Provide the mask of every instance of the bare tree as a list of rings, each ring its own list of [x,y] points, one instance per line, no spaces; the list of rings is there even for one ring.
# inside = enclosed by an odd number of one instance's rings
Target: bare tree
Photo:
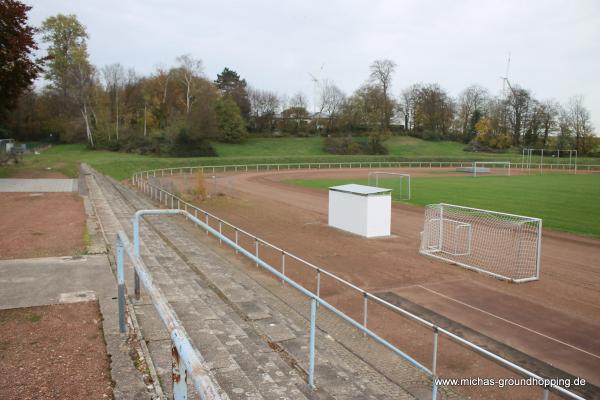
[[[592,132],[592,128],[590,118],[590,113],[584,105],[584,97],[581,95],[577,95],[570,98],[567,105],[568,120],[569,122],[570,130],[575,137],[575,146],[578,151],[584,151],[584,137]]]
[[[334,121],[346,98],[344,92],[332,82],[328,80],[324,80],[321,89],[319,99],[319,109],[318,114],[320,118],[323,112],[327,114],[329,129],[333,128]]]
[[[559,120],[558,120],[560,109],[560,105],[556,101],[552,100],[546,100],[539,103],[537,107],[537,113],[540,119],[541,128],[543,132],[542,141],[542,146],[547,146],[549,136],[558,130],[559,124]]]
[[[297,92],[290,98],[289,103],[289,108],[301,108],[306,109],[307,107],[307,100],[305,95],[301,92]]]
[[[379,86],[382,92],[383,97],[381,106],[382,110],[381,126],[384,131],[388,131],[392,111],[391,108],[391,103],[388,95],[392,80],[392,76],[395,70],[396,65],[392,60],[386,59],[381,60],[377,60],[372,63],[370,67],[370,78],[371,82]]]
[[[279,97],[276,93],[264,90],[261,90],[250,87],[248,89],[248,97],[250,102],[251,112],[251,121],[255,130],[259,131],[270,130],[273,128],[274,118],[280,105],[280,101]]]
[[[119,95],[122,89],[122,87],[125,81],[125,71],[123,67],[120,63],[113,63],[102,68],[102,75],[104,79],[106,88],[110,98],[111,109],[114,113],[115,117],[115,130],[116,140],[119,141]],[[110,130],[109,132],[109,141],[110,139]]]
[[[529,115],[532,97],[528,90],[515,86],[513,86],[507,100],[508,108],[508,121],[512,134],[512,144],[517,147],[521,141],[521,136],[523,128]]]
[[[93,133],[91,127],[90,116],[93,112],[90,105],[90,96],[94,86],[95,80],[95,72],[94,67],[90,64],[85,59],[77,57],[75,67],[70,71],[73,84],[72,94],[79,105],[80,111],[84,120],[86,132],[86,136],[91,147],[95,146],[93,138]]]
[[[464,137],[468,136],[469,124],[473,115],[476,110],[482,112],[489,98],[489,92],[483,87],[476,85],[472,85],[467,88],[459,95],[458,102],[458,118],[461,132]]]
[[[196,78],[200,77],[203,71],[202,60],[192,58],[191,55],[187,54],[177,57],[176,61],[180,64],[178,69],[181,81],[182,81],[185,87],[185,98],[186,114],[190,113],[191,108],[193,101],[194,83]]]
[[[416,100],[421,89],[422,85],[420,84],[414,84],[409,87],[403,90],[400,97],[399,110],[403,115],[404,119],[405,129],[409,130],[409,131],[414,129],[414,118],[415,114]]]

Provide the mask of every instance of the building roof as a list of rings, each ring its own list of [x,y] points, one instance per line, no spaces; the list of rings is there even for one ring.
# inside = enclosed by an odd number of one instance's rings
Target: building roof
[[[392,191],[391,189],[381,188],[370,186],[355,184],[344,184],[346,185],[335,186],[329,187],[329,191],[330,190],[348,193],[365,196],[373,195],[377,195],[388,194]]]

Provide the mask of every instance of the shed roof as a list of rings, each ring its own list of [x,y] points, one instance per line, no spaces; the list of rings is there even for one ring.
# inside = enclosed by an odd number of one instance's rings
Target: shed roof
[[[346,185],[335,186],[329,187],[329,191],[330,190],[348,193],[365,196],[374,195],[388,194],[393,190],[389,189],[376,187],[356,184],[344,184]]]

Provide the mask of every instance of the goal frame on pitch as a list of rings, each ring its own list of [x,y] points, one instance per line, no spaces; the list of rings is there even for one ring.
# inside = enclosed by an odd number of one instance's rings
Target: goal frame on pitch
[[[392,172],[384,171],[372,171],[368,173],[368,184],[371,185],[371,177],[374,176],[375,178],[375,187],[379,187],[379,175],[390,175],[394,176],[399,177],[400,187],[399,185],[400,191],[399,200],[411,200],[411,178],[409,174]],[[407,181],[407,195],[404,195],[403,186],[403,181],[406,177]]]
[[[507,170],[507,176],[511,176],[511,162],[509,161],[475,161],[477,162],[473,162],[473,176],[477,178],[477,168],[483,166],[490,166],[490,168],[494,168],[494,166],[496,166],[500,165],[504,166],[503,168]]]
[[[520,283],[538,280],[540,275],[541,240],[542,234],[542,219],[444,203],[426,205],[424,222],[419,253],[500,279]],[[512,254],[505,254],[501,246],[507,244]],[[510,233],[517,238],[510,247]],[[473,244],[478,235],[482,236],[475,245]],[[503,236],[504,232],[509,232],[508,238]],[[502,266],[493,265],[494,261]],[[499,243],[503,238],[506,243]],[[494,230],[499,234],[494,236]]]

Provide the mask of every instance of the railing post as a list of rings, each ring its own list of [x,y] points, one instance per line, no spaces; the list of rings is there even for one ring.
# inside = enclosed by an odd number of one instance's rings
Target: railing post
[[[549,390],[546,388],[544,388],[543,395],[543,400],[548,400],[549,398]]]
[[[367,328],[368,314],[368,296],[366,291],[364,292],[363,293],[363,324],[364,328]],[[366,333],[363,332],[363,336],[367,337],[366,336]]]
[[[172,373],[173,395],[174,400],[187,400],[187,373],[184,364],[181,359],[179,355],[178,351],[174,343],[172,343]]]
[[[133,228],[134,250],[134,256],[140,257],[140,249],[139,226],[139,219],[137,216],[133,221]],[[140,299],[140,283],[139,276],[137,272],[134,267],[134,291],[135,299],[138,300]]]
[[[124,267],[124,246],[121,238],[117,235],[117,242],[116,246],[117,270],[118,294],[118,301],[119,323],[119,333],[126,333],[125,318],[125,290]]]
[[[282,274],[285,278],[285,251],[282,250],[281,267]],[[282,277],[282,279],[281,281],[283,286],[285,283],[285,281]]]
[[[432,400],[436,400],[437,396],[437,381],[436,383],[437,375],[436,371],[437,369],[437,362],[438,340],[438,329],[436,325],[433,328],[434,337],[433,335],[433,344],[432,367],[431,369],[432,373]]]
[[[255,255],[257,260],[256,261],[256,267],[258,267],[259,248],[259,243],[258,238],[255,237]]]
[[[316,284],[316,293],[317,297],[320,297],[320,281],[321,273],[320,269],[317,269]]]
[[[238,237],[239,235],[238,230],[239,229],[235,228],[235,242],[236,246],[240,246],[239,245],[238,242]],[[238,254],[239,252],[237,247],[235,249],[235,253]]]
[[[316,324],[317,302],[315,298],[311,298],[311,318],[310,322],[309,343],[309,362],[308,379],[308,383],[310,387],[315,388],[314,381],[315,357],[315,338]]]
[[[209,217],[208,213],[205,213],[205,222],[208,227],[209,225]],[[206,231],[206,235],[209,235],[209,231],[207,229]]]
[[[219,220],[219,234],[222,235],[222,220]],[[222,244],[222,239],[220,235],[219,239],[219,243]]]

